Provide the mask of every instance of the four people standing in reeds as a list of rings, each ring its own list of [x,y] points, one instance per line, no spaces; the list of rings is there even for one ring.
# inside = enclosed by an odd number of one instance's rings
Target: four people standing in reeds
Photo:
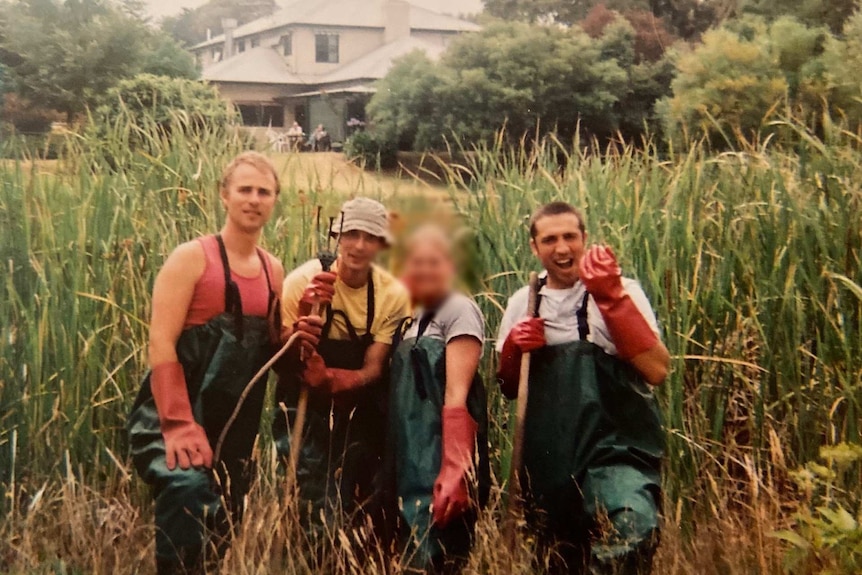
[[[245,152],[226,167],[219,189],[227,220],[222,232],[181,245],[167,260],[154,285],[149,370],[128,421],[132,457],[139,473],[154,490],[158,573],[205,573],[208,549],[215,562],[229,544],[230,526],[240,519],[251,476],[251,459],[265,398],[265,379],[248,388],[251,378],[286,340],[297,342],[279,364],[273,434],[277,451],[295,477],[301,521],[315,546],[325,546],[333,530],[358,528],[367,544],[396,553],[408,573],[458,573],[469,556],[479,509],[487,502],[491,483],[486,393],[478,370],[485,341],[484,318],[475,302],[456,288],[458,274],[449,233],[431,224],[418,229],[407,241],[402,283],[373,262],[393,241],[385,207],[364,197],[346,202],[331,230],[340,252],[330,271],[313,259],[286,276],[278,260],[257,246],[261,231],[275,206],[280,188],[276,171],[262,155]],[[587,248],[584,218],[570,205],[557,203],[542,207],[531,220],[531,247],[545,270],[539,306],[529,311],[524,289],[511,297],[498,337],[500,385],[509,398],[517,388],[522,356],[532,353],[526,421],[523,479],[527,525],[537,536],[539,554],[559,558],[549,566],[552,573],[648,573],[657,540],[663,439],[657,404],[647,384],[659,384],[666,377],[669,355],[659,339],[656,319],[638,283],[622,277],[612,251],[603,247]],[[298,453],[290,454],[293,426],[301,410],[305,418]],[[225,436],[218,462],[212,457],[220,435]],[[235,411],[238,417],[226,431],[225,424]]]

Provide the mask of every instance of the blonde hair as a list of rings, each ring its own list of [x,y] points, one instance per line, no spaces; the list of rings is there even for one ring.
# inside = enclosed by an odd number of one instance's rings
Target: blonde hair
[[[259,152],[253,151],[245,151],[234,157],[228,165],[223,170],[219,183],[219,191],[223,193],[226,191],[232,177],[237,168],[242,165],[249,165],[257,169],[262,172],[269,172],[273,177],[275,181],[275,192],[278,196],[280,192],[280,182],[278,173],[275,167],[269,158]]]

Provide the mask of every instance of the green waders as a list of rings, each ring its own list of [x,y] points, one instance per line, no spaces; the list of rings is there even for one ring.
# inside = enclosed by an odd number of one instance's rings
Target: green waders
[[[214,462],[215,470],[197,468],[168,470],[158,414],[150,389],[150,374],[146,375],[127,422],[132,460],[140,476],[155,489],[156,556],[159,573],[195,572],[201,569],[208,532],[220,537],[228,537],[228,512],[235,521],[241,518],[243,500],[252,477],[249,463],[259,426],[267,379],[260,380],[245,401],[239,415],[226,437],[219,462]],[[176,345],[178,358],[184,369],[194,419],[205,428],[210,445],[214,447],[245,386],[272,354],[271,332],[272,318],[242,315],[238,289],[231,279],[226,253],[221,245],[226,278],[226,311],[205,324],[184,330]],[[270,314],[277,313],[277,297],[270,286]],[[261,255],[268,286],[270,279],[265,256]]]
[[[309,532],[325,538],[325,532],[341,525],[340,520],[346,518],[358,522],[367,514],[379,529],[382,525],[382,470],[385,441],[386,403],[386,381],[378,381],[355,391],[342,393],[336,397],[323,393],[310,392],[301,448],[297,464],[297,484],[302,502],[302,518]],[[360,337],[342,310],[329,310],[318,350],[329,368],[356,370],[363,368],[367,349],[373,342],[372,326],[374,317],[374,284],[369,274],[366,332]],[[279,455],[286,461],[290,454],[290,437],[302,383],[297,371],[283,374],[278,386],[276,400],[278,407],[273,424],[273,434]],[[335,314],[343,315],[350,340],[335,340],[328,337]]]
[[[442,452],[442,414],[446,389],[445,341],[422,336],[401,341],[396,347],[391,368],[392,378],[390,396],[390,436],[395,490],[400,517],[400,537],[410,568],[416,572],[443,572],[457,570],[469,554],[477,514],[474,510],[442,529],[433,525],[431,509],[434,483],[440,471]],[[487,405],[484,386],[477,373],[468,395],[467,408],[478,425],[476,462],[478,493],[472,493],[482,507],[487,503],[490,485]]]
[[[532,353],[529,397],[526,417],[524,458],[527,480],[527,495],[532,504],[531,522],[539,526],[540,539],[547,544],[558,546],[557,550],[568,566],[559,568],[561,572],[581,573],[589,563],[590,573],[648,574],[658,539],[661,484],[660,472],[664,446],[664,438],[658,406],[653,393],[631,366],[588,341],[587,297],[577,314],[581,341],[546,347]],[[606,538],[590,546],[590,537],[596,526],[596,517],[605,513],[613,528]]]

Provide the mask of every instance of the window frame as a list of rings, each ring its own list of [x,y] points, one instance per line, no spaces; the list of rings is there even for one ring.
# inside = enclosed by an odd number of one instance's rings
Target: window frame
[[[288,31],[281,35],[279,42],[282,54],[285,57],[293,55],[293,33]]]
[[[315,32],[315,59],[316,63],[329,64],[336,64],[340,63],[340,34],[331,32]],[[320,59],[324,48],[320,43],[324,38],[327,43],[325,47],[326,52],[325,59]]]

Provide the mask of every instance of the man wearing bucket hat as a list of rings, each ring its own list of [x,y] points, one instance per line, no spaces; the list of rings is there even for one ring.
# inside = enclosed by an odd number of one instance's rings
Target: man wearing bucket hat
[[[308,409],[296,471],[303,518],[313,533],[323,520],[329,523],[342,515],[358,519],[365,514],[374,516],[382,511],[380,487],[385,438],[387,388],[384,380],[393,335],[403,318],[409,316],[409,297],[403,285],[390,274],[374,263],[376,256],[393,243],[386,209],[379,202],[366,198],[358,198],[345,203],[330,232],[338,241],[339,255],[331,271],[324,271],[319,259],[308,261],[287,276],[282,289],[282,316],[286,334],[305,331],[309,336],[305,341],[320,341],[314,348],[306,342],[298,368],[282,374],[277,391],[277,409],[273,431],[279,455],[286,460],[290,454],[290,435],[302,385],[309,389]],[[320,305],[321,317],[309,317],[314,305]]]

